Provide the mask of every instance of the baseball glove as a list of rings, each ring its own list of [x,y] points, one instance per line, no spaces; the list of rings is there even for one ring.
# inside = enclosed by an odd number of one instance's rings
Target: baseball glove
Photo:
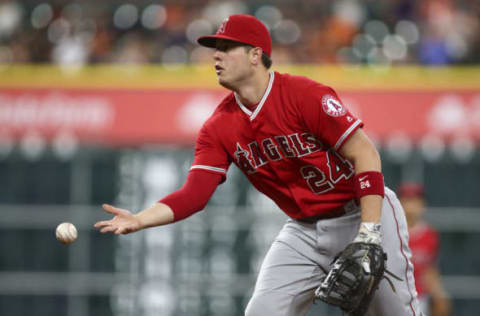
[[[363,316],[367,311],[370,303],[386,271],[385,264],[387,257],[381,246],[377,244],[369,243],[355,242],[350,244],[334,259],[332,268],[322,282],[315,292],[315,298],[330,304],[338,306],[350,316]],[[393,289],[393,285],[389,279]]]

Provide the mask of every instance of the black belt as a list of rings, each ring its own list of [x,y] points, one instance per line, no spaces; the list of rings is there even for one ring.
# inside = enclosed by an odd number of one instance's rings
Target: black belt
[[[313,216],[302,218],[301,218],[294,219],[300,222],[309,223],[315,223],[320,220],[336,218],[352,212],[360,210],[360,209],[355,201],[356,200],[351,200],[344,205],[333,210],[334,211],[329,211],[325,213]]]

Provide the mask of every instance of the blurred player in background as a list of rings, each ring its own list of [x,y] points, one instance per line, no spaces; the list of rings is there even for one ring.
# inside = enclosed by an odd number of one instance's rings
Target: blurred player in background
[[[314,292],[329,269],[333,258],[353,242],[363,243],[368,247],[382,247],[388,255],[387,269],[401,277],[402,281],[393,280],[395,293],[386,281],[382,282],[370,306],[370,316],[419,316],[408,242],[408,234],[404,211],[394,193],[384,186],[380,157],[375,147],[361,128],[364,124],[352,115],[341,101],[333,89],[306,78],[270,71],[272,41],[268,30],[258,19],[249,15],[232,15],[221,24],[216,34],[198,38],[199,44],[214,49],[213,59],[219,84],[231,91],[218,106],[213,114],[204,124],[197,138],[194,161],[183,187],[152,206],[134,215],[128,211],[104,204],[104,210],[114,215],[114,219],[99,222],[94,225],[104,233],[126,234],[150,227],[163,225],[181,220],[204,208],[218,185],[225,181],[229,166],[234,163],[257,189],[269,197],[290,217],[269,250],[261,267],[253,295],[246,309],[246,316],[304,316],[313,302]]]
[[[439,236],[436,230],[423,220],[423,215],[426,209],[426,204],[424,188],[420,184],[407,182],[400,185],[397,191],[398,196],[406,214],[408,225],[410,238],[409,243],[412,254],[412,259],[417,290],[420,304],[426,316],[450,316],[450,301],[444,288],[439,271],[436,265],[439,247]]]

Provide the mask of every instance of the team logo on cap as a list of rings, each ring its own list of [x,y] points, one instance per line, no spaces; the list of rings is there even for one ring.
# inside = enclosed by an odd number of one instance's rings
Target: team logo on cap
[[[226,25],[229,19],[230,18],[226,18],[221,24],[218,29],[217,32],[217,34],[221,34],[225,33]]]
[[[333,117],[337,117],[342,116],[346,114],[346,110],[345,108],[338,99],[331,95],[327,94],[322,97],[322,108],[324,112]]]

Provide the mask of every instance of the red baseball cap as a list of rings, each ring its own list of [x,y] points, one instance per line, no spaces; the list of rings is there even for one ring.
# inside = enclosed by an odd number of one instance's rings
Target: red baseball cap
[[[425,194],[423,186],[417,183],[409,182],[405,182],[400,185],[397,190],[397,194],[399,198],[413,198],[417,197],[419,198],[423,198]]]
[[[206,47],[215,48],[217,39],[224,39],[251,45],[255,47],[260,47],[269,57],[271,54],[272,46],[272,42],[269,31],[263,23],[252,15],[240,14],[232,15],[222,22],[215,35],[201,36],[197,41],[199,44]]]

